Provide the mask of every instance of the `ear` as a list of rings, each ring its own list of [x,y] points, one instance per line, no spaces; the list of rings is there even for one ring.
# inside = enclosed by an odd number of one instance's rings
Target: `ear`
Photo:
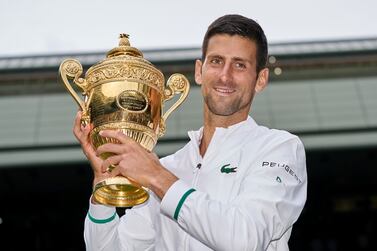
[[[202,64],[201,60],[197,59],[195,63],[195,80],[198,85],[201,85],[202,83]]]
[[[269,74],[269,70],[268,68],[264,68],[259,72],[257,81],[255,87],[255,92],[258,93],[262,91],[267,85],[268,83]]]

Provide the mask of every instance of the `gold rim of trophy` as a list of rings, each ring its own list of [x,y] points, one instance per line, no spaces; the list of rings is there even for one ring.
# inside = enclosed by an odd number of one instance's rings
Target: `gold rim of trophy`
[[[122,176],[115,176],[117,177],[108,178],[98,183],[94,186],[93,193],[95,200],[102,204],[110,205],[120,207],[131,207],[135,205],[141,204],[148,200],[149,196],[148,189],[145,188],[134,182],[129,179]]]

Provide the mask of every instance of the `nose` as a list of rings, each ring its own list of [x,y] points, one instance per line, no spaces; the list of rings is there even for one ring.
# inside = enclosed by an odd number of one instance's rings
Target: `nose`
[[[231,80],[232,76],[232,69],[230,64],[228,63],[226,63],[221,70],[220,75],[220,80],[224,83],[226,83]]]

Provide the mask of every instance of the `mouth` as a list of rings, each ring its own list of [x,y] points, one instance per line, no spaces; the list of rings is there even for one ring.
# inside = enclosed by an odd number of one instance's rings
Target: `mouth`
[[[215,87],[214,90],[219,94],[222,96],[227,96],[233,94],[236,90],[232,88],[222,87]]]

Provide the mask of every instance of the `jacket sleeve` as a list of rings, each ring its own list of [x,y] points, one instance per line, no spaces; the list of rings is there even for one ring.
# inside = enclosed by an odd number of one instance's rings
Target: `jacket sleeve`
[[[105,250],[113,251],[122,250],[153,250],[155,234],[150,218],[148,201],[146,204],[135,206],[134,209],[128,209],[123,217],[119,218],[114,207],[110,207],[102,205],[95,205],[91,203],[90,204],[88,213],[85,219],[84,234],[84,238],[86,246],[86,250],[90,251]]]
[[[165,195],[161,203],[161,211],[167,216],[176,220],[178,224],[195,238],[201,241],[214,250],[265,250],[273,241],[281,238],[292,226],[299,216],[305,203],[307,186],[305,154],[303,145],[298,138],[294,137],[269,147],[268,151],[262,152],[256,161],[249,163],[249,171],[242,181],[239,192],[235,199],[226,204],[212,199],[208,194],[199,191],[195,191],[181,180],[175,182]]]

